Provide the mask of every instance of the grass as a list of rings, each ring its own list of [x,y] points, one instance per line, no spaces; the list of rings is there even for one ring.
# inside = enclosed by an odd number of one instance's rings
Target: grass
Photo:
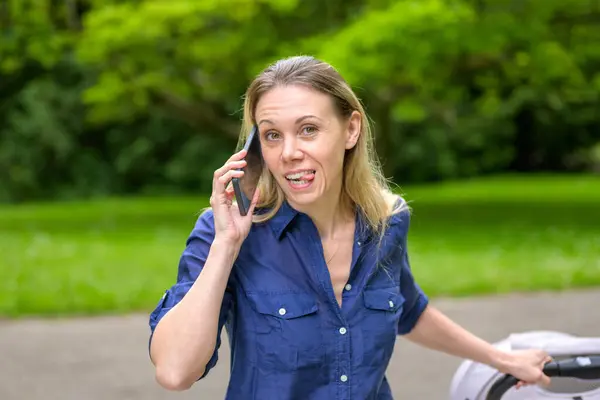
[[[442,295],[461,296],[474,294],[555,289],[600,285],[600,176],[561,176],[512,177],[508,176],[402,188],[414,210],[409,239],[412,267],[418,282],[432,296]],[[153,308],[165,289],[174,282],[179,255],[198,214],[207,203],[207,197],[141,198],[99,200],[94,202],[33,204],[0,207],[0,316],[113,313],[140,310],[146,312]]]

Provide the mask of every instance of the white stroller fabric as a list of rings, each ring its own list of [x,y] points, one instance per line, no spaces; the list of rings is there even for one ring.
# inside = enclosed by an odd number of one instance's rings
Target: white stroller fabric
[[[545,350],[556,360],[583,355],[600,355],[600,338],[584,337],[579,337],[560,332],[548,331],[531,331],[512,334],[507,338],[494,344],[495,346],[504,350],[512,350],[538,348]],[[551,386],[547,388],[534,385],[524,387],[518,390],[513,388],[506,392],[501,400],[540,400],[544,399],[593,400],[600,400],[600,379],[591,381],[566,378],[553,377]],[[495,381],[502,376],[498,371],[485,365],[466,360],[461,363],[452,380],[450,388],[450,400],[485,400],[487,393]]]

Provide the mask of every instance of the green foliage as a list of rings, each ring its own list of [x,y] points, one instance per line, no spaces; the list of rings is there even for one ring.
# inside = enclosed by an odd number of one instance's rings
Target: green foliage
[[[88,15],[85,21],[86,28],[77,47],[77,54],[80,61],[100,71],[97,82],[85,94],[85,102],[91,105],[90,118],[95,121],[120,120],[139,113],[145,114],[150,106],[157,103],[177,113],[183,118],[197,124],[210,125],[215,132],[237,137],[239,130],[238,123],[229,116],[238,111],[241,105],[240,99],[249,81],[279,53],[278,48],[305,35],[320,31],[320,25],[311,26],[296,33],[289,27],[297,23],[307,23],[295,14],[307,6],[295,0],[256,0],[198,1],[191,0],[172,3],[148,1],[136,6],[128,2],[110,7],[103,7]],[[328,7],[335,6],[331,1]]]
[[[0,175],[0,200],[18,201],[35,199],[166,190],[182,191],[210,189],[210,171],[222,163],[233,150],[238,134],[242,97],[249,82],[261,69],[278,58],[304,53],[313,54],[335,65],[358,92],[375,124],[377,147],[388,175],[398,183],[459,178],[506,171],[577,171],[598,168],[593,148],[599,144],[600,68],[600,10],[595,0],[195,0],[160,1],[150,0],[60,2],[47,0],[0,1],[0,22],[4,28],[0,43],[0,165],[8,174]]]
[[[321,48],[319,55],[335,64],[355,85],[368,88],[369,98],[385,110],[378,120],[390,119],[379,132],[381,144],[380,151],[387,157],[389,168],[400,176],[451,178],[507,168],[519,155],[513,140],[531,140],[542,161],[533,165],[548,168],[561,163],[561,157],[599,137],[600,132],[596,131],[592,140],[589,130],[592,116],[599,103],[597,80],[599,28],[592,23],[599,17],[593,3],[584,1],[510,2],[468,2],[432,0],[414,1],[393,1],[388,7],[372,10],[341,30]],[[396,157],[398,149],[403,149],[403,157]]]

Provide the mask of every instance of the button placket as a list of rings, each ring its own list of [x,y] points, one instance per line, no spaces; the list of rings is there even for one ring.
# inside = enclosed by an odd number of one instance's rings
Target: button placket
[[[351,339],[349,333],[349,329],[345,326],[340,326],[338,329],[338,341],[337,347],[341,353],[338,358],[339,362],[337,370],[338,372],[338,380],[339,384],[338,389],[338,396],[345,399],[349,397],[350,387],[348,382],[351,371],[351,357],[352,351],[351,346]]]

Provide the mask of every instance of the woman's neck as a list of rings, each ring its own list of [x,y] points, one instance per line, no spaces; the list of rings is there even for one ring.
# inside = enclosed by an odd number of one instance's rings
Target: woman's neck
[[[310,209],[304,211],[312,220],[316,227],[320,235],[323,240],[336,239],[339,234],[349,223],[354,222],[354,210],[349,199],[342,195],[332,198],[324,198],[317,204],[311,205]]]

